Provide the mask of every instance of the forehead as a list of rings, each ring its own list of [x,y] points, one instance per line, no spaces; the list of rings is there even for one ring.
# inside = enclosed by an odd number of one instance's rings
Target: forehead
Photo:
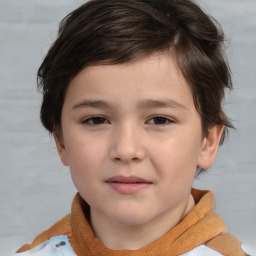
[[[191,93],[190,89],[177,64],[174,57],[170,54],[164,53],[156,53],[148,55],[124,63],[118,64],[97,65],[97,64],[87,67],[82,70],[73,78],[68,87],[67,94],[71,91],[79,93],[78,91],[83,89],[89,92],[98,91],[114,94],[122,89],[124,92],[135,90],[136,93],[146,95],[154,91],[154,93],[160,93],[167,89],[167,90],[173,88],[184,90]]]

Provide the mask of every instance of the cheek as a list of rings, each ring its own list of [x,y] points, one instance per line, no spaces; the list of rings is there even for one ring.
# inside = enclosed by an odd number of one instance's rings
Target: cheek
[[[95,188],[97,191],[97,186],[100,175],[99,176],[100,170],[99,165],[99,160],[94,150],[89,147],[85,147],[81,148],[77,147],[72,153],[72,155],[69,155],[70,159],[70,169],[71,177],[75,186],[77,190],[87,203],[91,204],[91,195],[95,195]]]
[[[163,143],[154,143],[154,147],[152,147],[151,152],[153,163],[158,171],[160,175],[168,176],[173,179],[184,176],[190,179],[194,177],[194,173],[196,169],[198,159],[200,151],[200,139],[195,138],[195,136],[184,136],[174,135],[171,139],[167,140]]]
[[[84,183],[92,180],[96,178],[100,171],[100,167],[102,163],[104,157],[103,156],[104,149],[101,144],[95,140],[92,144],[90,140],[82,141],[77,141],[73,140],[73,143],[67,145],[67,152],[70,169],[73,180],[76,186],[77,183]]]

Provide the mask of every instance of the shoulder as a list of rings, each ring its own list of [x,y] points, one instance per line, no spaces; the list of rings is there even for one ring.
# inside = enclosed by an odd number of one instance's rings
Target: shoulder
[[[246,256],[247,254],[242,250],[242,246],[241,241],[231,234],[232,233],[227,232],[225,233],[223,233],[210,240],[205,244],[206,246],[219,252],[221,252],[221,254],[229,256]]]
[[[228,256],[246,256],[247,254],[242,250],[242,246],[240,240],[239,240],[231,234],[229,233],[223,233],[210,240],[203,245],[201,245],[184,254],[180,255],[181,256],[219,256],[223,255]]]
[[[17,253],[20,253],[25,251],[30,250],[38,246],[54,237],[60,236],[62,235],[66,235],[67,238],[70,238],[72,234],[71,233],[71,226],[70,215],[67,215],[48,229],[44,231],[35,238],[31,244],[26,244],[22,246],[18,251],[17,249]]]
[[[50,256],[57,256],[61,255],[66,256],[76,256],[76,255],[73,250],[66,235],[62,235],[54,237],[53,237],[32,249],[28,250],[27,251],[15,254],[15,255],[24,256],[41,256],[45,255]]]
[[[204,245],[201,245],[184,254],[180,255],[181,256],[221,256],[224,254],[221,254],[218,252]]]

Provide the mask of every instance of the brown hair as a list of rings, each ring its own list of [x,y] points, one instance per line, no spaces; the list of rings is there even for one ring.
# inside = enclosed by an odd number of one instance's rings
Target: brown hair
[[[223,111],[222,102],[226,88],[231,89],[232,85],[230,71],[223,48],[224,42],[224,34],[219,24],[191,0],[91,0],[72,12],[61,21],[57,40],[52,45],[38,71],[38,87],[43,91],[43,100],[41,110],[41,120],[46,129],[52,134],[55,130],[60,137],[61,129],[61,113],[66,91],[71,80],[86,66],[97,64],[112,64],[123,63],[156,51],[173,51],[179,67],[191,88],[194,100],[195,106],[201,117],[203,133],[207,134],[208,130],[216,124],[226,126],[222,138],[223,143],[228,127],[233,127]]]

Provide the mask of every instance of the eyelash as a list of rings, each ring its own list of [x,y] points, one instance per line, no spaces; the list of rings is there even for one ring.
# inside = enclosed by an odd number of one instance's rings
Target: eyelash
[[[93,117],[86,118],[86,119],[82,121],[82,123],[87,125],[90,126],[96,126],[101,125],[106,123],[107,119],[101,116],[91,116]],[[98,123],[96,122],[97,123],[92,123],[96,121],[104,121],[102,122]],[[109,123],[108,121],[107,123]]]
[[[167,117],[159,115],[155,116],[153,116],[153,117],[149,119],[150,120],[146,122],[149,123],[151,119],[152,120],[157,121],[159,122],[160,120],[160,123],[156,124],[158,123],[151,123],[154,125],[160,126],[164,126],[175,122],[171,119]],[[162,121],[164,122],[162,124],[161,120]]]
[[[159,115],[158,115],[150,118],[146,123],[151,125],[164,126],[168,125],[169,124],[174,123],[174,120],[171,119],[167,117]],[[105,124],[109,124],[110,123],[105,117],[101,116],[91,116],[93,117],[86,118],[86,119],[81,122],[89,126],[97,126]],[[151,122],[152,120],[153,122],[153,123]]]

